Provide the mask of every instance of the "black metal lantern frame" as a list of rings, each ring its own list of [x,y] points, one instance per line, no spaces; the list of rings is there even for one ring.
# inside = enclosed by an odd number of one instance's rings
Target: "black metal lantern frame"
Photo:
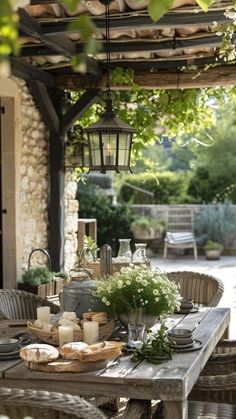
[[[112,101],[110,85],[110,18],[109,5],[114,0],[100,0],[101,3],[105,5],[106,25],[106,43],[107,65],[107,88],[104,95],[105,111],[99,121],[85,129],[88,137],[88,141],[90,162],[90,170],[99,171],[105,174],[107,170],[119,172],[121,170],[130,170],[130,162],[132,142],[133,134],[137,131],[119,119],[114,111]]]

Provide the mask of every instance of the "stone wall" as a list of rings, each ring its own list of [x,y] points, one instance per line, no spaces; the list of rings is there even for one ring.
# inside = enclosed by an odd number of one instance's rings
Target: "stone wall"
[[[78,228],[78,212],[79,206],[78,201],[74,198],[76,197],[77,185],[75,170],[66,168],[65,187],[65,211],[66,215],[65,222],[65,271],[69,272],[76,260],[77,251],[78,245],[78,238],[77,234]]]
[[[49,193],[49,159],[48,161],[49,149],[48,132],[43,121],[40,113],[34,102],[26,83],[22,79],[14,78],[19,90],[20,101],[22,141],[20,160],[20,189],[19,193],[20,199],[20,232],[21,264],[22,272],[28,268],[28,258],[30,253],[33,248],[39,248],[48,249],[48,215]],[[78,203],[75,199],[77,185],[72,171],[67,169],[65,180],[65,270],[69,270],[75,261],[77,249],[78,209]],[[41,266],[45,266],[47,261],[41,252],[37,252],[32,256],[31,263],[31,267]]]
[[[17,84],[19,89],[21,116],[22,146],[21,150],[20,171],[21,178],[20,185],[20,219],[21,233],[20,237],[21,243],[21,248],[22,270],[24,271],[28,267],[27,263],[29,254],[33,248],[39,248],[48,249],[48,217],[49,179],[48,156],[49,149],[48,138],[48,134],[40,113],[35,104],[27,86],[23,80],[14,78]],[[41,253],[35,253],[32,259],[32,266],[45,265],[46,262]]]

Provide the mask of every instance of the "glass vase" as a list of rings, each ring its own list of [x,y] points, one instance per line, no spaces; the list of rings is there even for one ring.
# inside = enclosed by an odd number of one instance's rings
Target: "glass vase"
[[[146,263],[147,259],[146,252],[146,248],[147,244],[145,243],[136,243],[135,246],[135,251],[133,255],[133,262]]]
[[[128,344],[131,348],[132,347],[140,349],[142,345],[144,340],[145,332],[145,323],[143,323],[142,310],[143,309],[136,309],[129,313],[128,334]]]
[[[118,256],[119,261],[124,262],[131,262],[132,258],[132,253],[130,247],[130,240],[132,239],[119,239],[119,250],[117,258]]]

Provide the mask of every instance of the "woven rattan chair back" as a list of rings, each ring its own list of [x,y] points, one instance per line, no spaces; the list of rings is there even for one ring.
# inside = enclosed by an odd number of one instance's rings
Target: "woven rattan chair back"
[[[180,291],[181,296],[188,299],[192,299],[194,304],[198,306],[217,306],[223,294],[224,288],[223,283],[216,277],[201,273],[188,271],[179,272],[168,272],[167,274],[169,279],[179,285]]]
[[[44,306],[49,306],[52,314],[56,314],[60,312],[60,307],[43,298],[33,294],[23,291],[12,289],[0,289],[0,317],[2,313],[2,315],[9,319],[37,319],[37,307]]]
[[[29,390],[14,389],[0,387],[0,415],[5,415],[11,419],[22,419],[27,416],[31,416],[35,419],[57,419],[61,418],[70,419],[78,418],[89,419],[104,419],[107,417],[100,410],[90,403],[79,397],[70,395],[53,392]]]

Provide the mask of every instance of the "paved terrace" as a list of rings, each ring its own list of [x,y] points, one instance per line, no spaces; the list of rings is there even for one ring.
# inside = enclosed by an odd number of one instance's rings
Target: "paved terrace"
[[[159,267],[163,270],[168,271],[195,271],[209,274],[221,279],[224,285],[224,294],[218,306],[231,308],[231,319],[229,337],[236,340],[236,256],[222,256],[220,260],[216,261],[208,261],[202,255],[196,261],[188,256],[175,258],[173,256],[165,260],[160,256],[153,258],[151,258],[151,262],[152,268]]]

